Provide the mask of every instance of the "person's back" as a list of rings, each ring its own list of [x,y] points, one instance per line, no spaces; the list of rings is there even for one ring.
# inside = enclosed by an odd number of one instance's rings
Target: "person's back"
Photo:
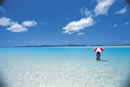
[[[97,52],[96,56],[97,56],[96,60],[100,60],[100,56],[101,56],[100,52]]]

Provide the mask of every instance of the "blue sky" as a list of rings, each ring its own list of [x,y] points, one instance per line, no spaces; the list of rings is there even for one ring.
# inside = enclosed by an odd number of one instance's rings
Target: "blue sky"
[[[130,44],[130,33],[129,35],[130,29],[130,9],[128,5],[126,4],[124,0],[12,0],[8,0],[3,7],[0,7],[0,47],[9,46],[34,45],[63,45],[70,44],[89,45],[93,45],[102,44],[106,45],[125,44]]]

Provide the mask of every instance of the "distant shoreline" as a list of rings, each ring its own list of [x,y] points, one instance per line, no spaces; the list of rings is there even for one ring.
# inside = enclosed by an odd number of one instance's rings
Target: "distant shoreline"
[[[38,46],[16,46],[4,47],[0,47],[1,48],[18,48],[21,47],[19,48],[24,47],[76,47],[80,48],[85,47],[85,48],[88,47],[130,47],[130,45],[42,45]]]

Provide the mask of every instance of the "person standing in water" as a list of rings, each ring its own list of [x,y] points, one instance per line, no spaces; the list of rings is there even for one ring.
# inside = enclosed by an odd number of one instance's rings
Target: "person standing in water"
[[[101,52],[105,51],[104,50],[104,48],[100,47],[96,47],[98,48],[94,48],[94,51],[96,51],[96,60],[98,61],[102,60],[100,59],[101,55]]]
[[[100,59],[101,53],[99,52],[97,52],[96,56],[97,56],[96,60],[99,61],[100,61]]]

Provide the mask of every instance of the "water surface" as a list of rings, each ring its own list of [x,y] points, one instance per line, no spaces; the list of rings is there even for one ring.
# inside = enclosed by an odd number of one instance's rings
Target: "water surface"
[[[88,48],[71,48],[59,47],[61,48],[55,47],[51,48],[47,47],[25,47],[21,48],[0,48],[0,70],[3,76],[4,80],[8,85],[10,87],[122,87],[128,79],[128,61],[130,61],[130,47],[104,47],[105,51],[103,53],[102,51],[101,61],[96,61],[96,53],[94,52],[92,47]]]

